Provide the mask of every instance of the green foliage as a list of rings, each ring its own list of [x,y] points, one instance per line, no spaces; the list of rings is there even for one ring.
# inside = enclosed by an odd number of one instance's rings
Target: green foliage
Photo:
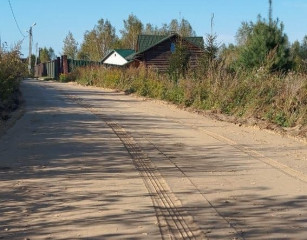
[[[199,61],[200,65],[197,69],[189,69],[189,61],[190,55],[188,51],[180,41],[176,43],[173,53],[169,60],[168,74],[163,74],[143,66],[137,68],[105,68],[101,66],[92,66],[77,68],[73,78],[81,84],[117,89],[143,96],[165,100],[183,106],[190,107],[200,110],[210,110],[243,118],[255,117],[285,127],[290,127],[307,124],[307,37],[301,42],[296,42],[289,49],[289,43],[282,24],[272,19],[272,1],[269,1],[270,5],[268,21],[259,17],[257,22],[243,22],[236,35],[237,45],[231,45],[227,47],[219,48],[216,35],[211,33],[207,35],[205,46],[205,53]],[[167,35],[173,32],[177,32],[183,36],[192,36],[196,34],[187,20],[183,19],[179,21],[175,19],[171,20],[170,24],[163,24],[161,28],[150,24],[144,25],[136,16],[131,14],[124,22],[124,29],[120,30],[123,38],[119,39],[115,34],[115,30],[108,21],[100,20],[94,30],[86,32],[78,57],[84,59],[100,60],[107,51],[113,47],[122,48],[132,48],[136,46],[138,33]],[[68,81],[69,76],[60,76],[60,81]],[[290,72],[291,68],[297,72]]]
[[[39,49],[39,61],[40,63],[44,63],[54,59],[56,58],[53,48],[50,47],[49,49],[46,47]]]
[[[163,35],[165,34],[161,34],[161,33],[157,26],[153,26],[152,24],[148,23],[147,23],[143,32],[143,34],[152,35]]]
[[[241,47],[238,62],[238,66],[246,69],[250,69],[259,68],[265,66],[268,70],[273,71],[283,71],[288,70],[291,66],[289,50],[288,45],[288,40],[287,36],[283,32],[283,23],[279,24],[278,20],[267,23],[267,22],[259,17],[256,24],[251,24],[250,26],[252,30],[246,37],[246,44]]]
[[[298,72],[302,72],[306,73],[307,71],[307,36],[305,36],[302,42],[296,41],[291,45],[291,51],[290,49],[291,54],[291,58],[293,63],[293,70],[297,71]]]
[[[16,45],[14,49],[8,50],[4,47],[2,46],[0,49],[0,109],[2,104],[2,103],[10,98],[13,93],[17,90],[19,86],[19,82],[21,77],[26,76],[27,72],[27,64],[21,61],[20,54],[20,45]]]
[[[130,49],[135,49],[136,47],[138,35],[142,33],[143,31],[143,26],[142,22],[135,16],[136,15],[130,14],[127,20],[124,20],[124,29],[120,30],[120,32],[122,35],[122,42],[124,47]]]
[[[275,121],[275,123],[281,126],[285,127],[289,127],[289,124],[286,116],[285,113],[281,112],[277,112],[279,113],[276,113],[274,121]]]
[[[106,54],[108,52],[118,43],[118,38],[115,29],[112,25],[109,20],[100,19],[94,29],[90,31],[86,31],[84,35],[84,39],[79,52],[78,53],[77,58],[85,60],[100,61]]]
[[[217,55],[219,50],[219,46],[217,42],[217,35],[215,34],[208,34],[206,35],[205,48],[205,55],[209,61],[212,61],[217,58]]]
[[[248,39],[252,33],[254,25],[252,22],[249,23],[245,21],[243,22],[242,22],[240,27],[237,32],[235,37],[236,39],[237,45],[242,46],[244,46],[247,42]]]
[[[93,67],[79,68],[76,75],[77,80],[80,84],[111,88],[122,90],[128,93],[134,93],[143,96],[165,100],[182,106],[195,108],[201,110],[211,110],[244,118],[248,118],[252,116],[259,119],[264,119],[275,124],[285,127],[292,127],[301,124],[307,124],[307,79],[306,75],[291,72],[286,74],[269,73],[264,69],[242,72],[234,74],[228,71],[225,67],[223,61],[213,62],[208,67],[206,73],[195,71],[187,71],[184,76],[180,76],[177,82],[174,82],[170,75],[159,73],[151,69],[146,69],[145,67],[122,69],[115,68]]]
[[[77,48],[77,44],[70,31],[64,40],[63,52],[71,58],[75,58],[84,60],[99,61],[112,49],[121,49],[119,48],[135,49],[137,44],[138,34],[159,35],[168,35],[175,32],[185,37],[195,36],[195,32],[188,20],[183,18],[179,21],[173,18],[169,24],[164,23],[161,28],[160,28],[149,23],[145,24],[145,29],[143,24],[135,15],[131,14],[124,21],[124,28],[119,31],[122,34],[120,39],[116,34],[116,30],[108,20],[100,19],[93,29],[84,33],[83,41],[80,46],[80,48],[76,56],[75,52]]]
[[[78,70],[75,70],[67,74],[60,74],[59,79],[59,81],[64,83],[66,82],[70,82],[75,81],[78,75]]]
[[[180,22],[176,19],[172,19],[170,23],[167,28],[167,30],[168,34],[173,33],[177,33],[182,36],[185,37],[197,36],[196,35],[196,34],[188,20],[182,18]]]
[[[187,48],[183,43],[182,45],[182,40],[178,40],[174,45],[174,51],[170,57],[169,62],[169,66],[168,71],[169,75],[173,81],[177,84],[180,77],[182,76],[184,77],[188,69],[189,60],[190,58],[190,54]]]
[[[67,55],[67,57],[71,59],[75,59],[77,55],[78,49],[78,44],[74,38],[72,33],[69,31],[63,42],[64,43],[63,50],[63,55]]]

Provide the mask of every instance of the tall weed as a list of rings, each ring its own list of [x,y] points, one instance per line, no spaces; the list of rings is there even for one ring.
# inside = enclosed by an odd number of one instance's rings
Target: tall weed
[[[212,61],[208,67],[204,70],[200,68],[193,71],[188,72],[185,76],[181,76],[176,83],[170,78],[168,74],[163,74],[149,68],[142,66],[138,68],[106,68],[101,66],[95,67],[78,68],[77,80],[80,84],[97,86],[117,89],[136,94],[153,98],[165,100],[179,105],[202,110],[212,110],[227,114],[245,118],[253,117],[265,120],[284,127],[292,127],[298,125],[306,125],[307,121],[307,75],[292,72],[286,73],[269,73],[264,66],[258,70],[230,72],[223,62]]]

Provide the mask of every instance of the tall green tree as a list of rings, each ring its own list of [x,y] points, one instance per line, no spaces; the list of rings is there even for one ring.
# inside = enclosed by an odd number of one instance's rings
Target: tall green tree
[[[128,19],[124,20],[124,29],[120,30],[120,32],[122,35],[122,42],[124,47],[126,48],[135,49],[137,42],[138,35],[142,33],[143,31],[143,24],[135,15],[131,14],[128,17]]]
[[[187,20],[183,18],[179,21],[176,19],[172,19],[168,26],[168,34],[173,33],[177,33],[184,37],[191,37],[196,35],[196,34],[188,20]]]
[[[237,63],[240,68],[250,69],[254,68],[265,67],[270,71],[285,71],[292,67],[289,44],[287,35],[284,32],[284,25],[277,20],[273,20],[272,15],[273,10],[272,5],[272,0],[269,0],[268,20],[263,19],[259,15],[256,23],[249,23],[243,22],[241,27],[237,33],[237,41],[239,45],[239,54]]]
[[[300,56],[303,60],[307,61],[307,35],[305,36],[304,37],[300,46],[300,50],[299,52]]]
[[[115,29],[108,20],[100,19],[94,29],[90,31],[86,31],[84,35],[84,39],[79,52],[78,53],[78,58],[88,60],[99,61],[116,45],[118,45],[118,38]]]
[[[84,34],[83,38],[84,38],[79,51],[77,55],[77,58],[85,60],[99,60],[102,54],[99,54],[98,49],[96,32],[93,30],[91,31],[86,31]]]
[[[143,34],[152,35],[161,35],[160,31],[157,26],[153,26],[152,24],[148,23],[147,23],[143,32]]]
[[[118,37],[116,36],[116,32],[115,27],[113,27],[109,20],[100,19],[98,22],[97,26],[95,28],[97,38],[98,50],[102,55],[101,54],[101,58],[105,56],[111,49],[116,41],[117,41]]]
[[[196,35],[196,34],[188,20],[187,20],[183,18],[180,23],[179,28],[179,34],[184,37],[192,37]]]
[[[49,49],[46,47],[39,49],[39,62],[43,63],[46,62],[53,60],[57,57],[56,56],[54,52],[53,48],[50,47]]]
[[[63,42],[64,43],[63,50],[63,54],[66,55],[67,55],[67,57],[71,59],[75,59],[77,57],[78,49],[78,44],[74,37],[73,38],[73,34],[69,31]]]
[[[293,62],[293,69],[296,71],[303,72],[307,72],[307,36],[305,36],[302,41],[301,44],[299,41],[295,41],[291,46],[290,53],[291,51],[291,58]]]
[[[247,37],[246,43],[241,49],[238,64],[243,67],[251,69],[252,68],[258,68],[262,66],[266,66],[271,71],[287,70],[291,65],[290,61],[290,57],[289,44],[287,36],[284,32],[284,25],[277,20],[276,21],[268,22],[266,20],[259,17],[257,23],[253,25],[251,33]]]
[[[216,59],[219,49],[219,45],[217,41],[217,34],[213,32],[214,20],[214,14],[212,14],[211,21],[211,33],[206,35],[204,53],[205,51],[205,59],[207,59],[209,63]]]
[[[243,21],[245,22],[242,22],[240,27],[237,32],[235,37],[237,44],[237,45],[242,46],[246,44],[248,39],[252,32],[254,24],[252,23],[254,22],[249,22]]]
[[[215,34],[208,34],[206,35],[205,44],[205,49],[204,47],[206,58],[210,61],[211,61],[217,58],[217,56],[219,49],[219,45],[217,41],[217,35]]]
[[[159,31],[160,35],[168,35],[169,33],[169,27],[167,23],[163,23],[161,28],[159,28]]]
[[[179,33],[180,31],[180,27],[179,23],[177,19],[172,19],[168,26],[168,32],[171,33]]]

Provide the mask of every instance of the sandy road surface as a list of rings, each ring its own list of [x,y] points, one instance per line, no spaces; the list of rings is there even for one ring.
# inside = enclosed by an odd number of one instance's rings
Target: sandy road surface
[[[22,85],[26,106],[26,114],[0,140],[0,239],[276,239],[307,239],[307,144],[268,132],[215,121],[202,116],[186,112],[169,105],[96,88],[87,88],[70,84],[26,80]]]

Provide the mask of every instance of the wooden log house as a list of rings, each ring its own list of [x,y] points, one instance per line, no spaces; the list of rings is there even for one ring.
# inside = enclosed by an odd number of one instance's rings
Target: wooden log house
[[[168,36],[156,35],[139,35],[135,52],[132,50],[130,50],[132,54],[123,56],[127,63],[123,64],[122,65],[123,61],[119,64],[114,63],[113,65],[124,66],[138,66],[141,64],[147,67],[151,67],[158,70],[162,72],[166,72],[169,67],[169,61],[170,57],[176,50],[176,46],[180,44],[184,45],[189,54],[189,66],[193,68],[197,67],[199,59],[204,50],[204,42],[202,37],[182,37],[178,34],[175,33]],[[113,50],[103,59],[103,63],[110,63],[112,56],[114,59],[114,54],[122,51],[120,50]]]
[[[138,40],[136,53],[127,58],[144,65],[147,67],[152,67],[159,70],[159,71],[164,72],[168,70],[170,56],[176,51],[176,47],[180,44],[184,45],[189,55],[189,67],[193,68],[197,67],[199,58],[204,50],[204,43],[202,37],[182,37],[177,34],[173,34],[168,36],[142,35],[138,35]]]

